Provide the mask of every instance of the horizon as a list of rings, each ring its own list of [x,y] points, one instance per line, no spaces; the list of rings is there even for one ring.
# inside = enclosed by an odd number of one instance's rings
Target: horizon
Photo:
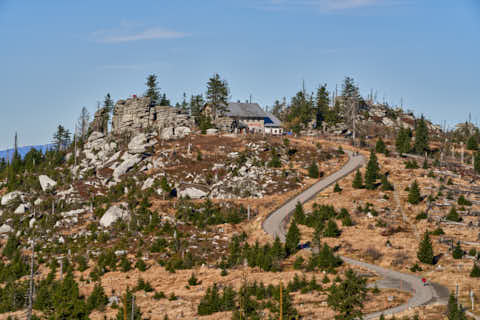
[[[29,1],[21,3],[8,0],[0,0],[0,33],[6,45],[0,56],[4,66],[0,84],[3,88],[2,115],[0,122],[0,150],[12,148],[15,131],[19,134],[19,145],[26,146],[48,144],[57,126],[61,124],[72,131],[82,106],[87,107],[92,117],[98,102],[109,92],[115,101],[145,92],[145,79],[148,74],[158,74],[161,91],[174,103],[182,100],[182,95],[205,93],[207,79],[216,72],[229,83],[232,101],[251,99],[264,108],[285,97],[289,100],[301,87],[304,80],[309,93],[325,82],[331,92],[347,76],[353,76],[364,97],[372,90],[378,92],[378,98],[392,105],[400,105],[438,124],[446,120],[449,127],[472,118],[472,122],[478,124],[480,116],[476,94],[478,87],[476,76],[480,71],[479,57],[480,5],[473,0],[459,2],[441,1],[353,0],[296,2],[291,0],[208,1],[200,4],[190,1],[171,3],[144,1],[135,4],[124,1],[65,3],[57,1],[48,4]]]

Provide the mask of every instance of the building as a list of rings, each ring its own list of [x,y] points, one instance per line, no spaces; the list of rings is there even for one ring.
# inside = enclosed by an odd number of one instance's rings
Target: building
[[[249,103],[233,102],[228,104],[226,112],[216,120],[216,125],[220,130],[227,131],[239,131],[243,132],[245,130],[252,133],[282,134],[283,132],[282,124],[280,120],[271,114],[266,112],[260,107],[258,103]],[[211,108],[206,104],[202,112],[207,115],[213,118]]]
[[[275,116],[271,113],[267,112],[267,116],[269,116],[265,118],[264,126],[265,128],[265,133],[273,135],[282,135],[283,133],[283,129],[281,121]]]

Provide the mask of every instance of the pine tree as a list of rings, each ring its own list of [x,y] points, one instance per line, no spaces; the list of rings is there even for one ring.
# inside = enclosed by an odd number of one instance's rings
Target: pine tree
[[[328,306],[332,308],[336,312],[335,319],[338,320],[348,320],[361,319],[363,315],[362,311],[367,294],[366,279],[357,275],[353,270],[348,269],[345,274],[345,279],[338,284],[333,284],[328,290],[328,295],[327,300]]]
[[[94,288],[90,296],[88,297],[87,302],[87,309],[89,313],[94,310],[96,309],[100,310],[104,310],[104,309],[108,303],[108,299],[103,288],[100,283],[96,283],[98,284],[95,284]]]
[[[455,222],[459,222],[463,220],[462,219],[458,213],[455,207],[456,206],[452,206],[452,207],[449,212],[449,213],[446,217],[447,220]]]
[[[329,220],[323,234],[323,236],[328,237],[335,237],[335,238],[340,236],[341,232],[338,227],[336,222],[333,219],[329,219]]]
[[[158,104],[162,105],[164,105],[160,103],[161,98],[157,82],[157,77],[155,74],[151,74],[147,77],[146,82],[147,89],[145,95],[145,96],[150,98],[151,104],[151,106],[154,106]]]
[[[299,202],[297,202],[294,212],[294,219],[297,223],[301,224],[305,224],[305,213],[302,204]]]
[[[398,133],[397,136],[395,144],[396,146],[396,151],[401,154],[410,152],[411,146],[411,141],[412,133],[410,129],[401,128]]]
[[[480,278],[480,268],[476,262],[474,262],[470,275],[470,277],[476,278]]]
[[[132,306],[133,294],[127,287],[127,291],[125,295],[122,299],[122,303],[123,305],[119,307],[116,317],[116,320],[124,320],[124,310],[126,310],[126,314],[127,314],[126,318],[128,319],[141,320],[142,318],[142,314],[139,307],[138,307],[136,303],[135,304],[133,309]],[[133,310],[133,318],[132,315],[132,308]]]
[[[429,134],[425,119],[424,120],[423,114],[416,124],[415,137],[414,149],[416,153],[422,155],[427,151],[429,150]]]
[[[433,246],[428,232],[425,232],[423,240],[420,243],[419,248],[417,254],[417,256],[420,262],[433,265],[434,263],[434,257]]]
[[[205,102],[202,94],[199,95],[192,95],[190,99],[190,111],[192,116],[195,117],[195,122],[196,120],[197,126],[199,124],[198,117],[200,117],[202,108],[204,107]]]
[[[464,252],[462,248],[461,247],[460,242],[457,242],[457,244],[454,248],[452,253],[452,257],[455,259],[462,259],[464,255]]]
[[[382,175],[381,178],[381,183],[383,192],[384,191],[393,191],[394,189],[393,185],[389,182],[387,177],[386,175]]]
[[[342,188],[340,187],[338,183],[336,183],[334,187],[334,192],[336,193],[340,193],[342,192]]]
[[[463,309],[459,306],[458,302],[453,293],[451,293],[449,299],[447,309],[447,316],[448,320],[467,320],[467,318],[465,314]]]
[[[327,118],[327,116],[329,112],[329,108],[330,100],[329,95],[326,84],[325,84],[318,88],[316,98],[315,105],[316,109],[316,113],[317,129],[319,129],[321,125]]]
[[[375,182],[379,175],[379,167],[377,158],[375,153],[373,149],[370,154],[370,158],[368,163],[367,166],[365,174],[365,185],[367,189],[371,190],[375,189]]]
[[[408,196],[408,202],[415,205],[420,203],[421,201],[421,196],[419,186],[416,180],[415,180],[410,187],[410,190]]]
[[[379,153],[385,154],[387,149],[386,150],[386,146],[382,138],[381,137],[377,140],[375,150],[378,154]]]
[[[477,151],[479,146],[478,145],[478,141],[476,136],[474,135],[473,135],[469,137],[466,144],[467,150]]]
[[[318,179],[320,174],[319,171],[319,169],[316,163],[316,161],[312,161],[308,169],[308,173],[309,177],[314,179]]]
[[[474,156],[474,171],[478,174],[480,174],[480,152],[476,152]]]
[[[214,74],[209,80],[207,87],[207,93],[206,95],[207,101],[212,109],[214,120],[221,116],[227,111],[228,107],[228,99],[229,93],[228,86],[225,80],[221,80],[219,74]]]
[[[359,170],[357,170],[356,174],[353,181],[352,185],[354,189],[359,189],[363,188],[363,179],[361,174]]]
[[[294,254],[297,250],[297,248],[300,242],[300,232],[298,228],[295,220],[293,220],[290,226],[286,236],[286,241],[285,246],[286,252],[288,256]]]

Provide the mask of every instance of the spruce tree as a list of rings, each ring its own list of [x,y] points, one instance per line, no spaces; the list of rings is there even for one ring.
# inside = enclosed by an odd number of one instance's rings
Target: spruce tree
[[[415,133],[415,140],[414,147],[415,153],[422,155],[427,151],[429,150],[429,137],[428,128],[426,124],[426,122],[423,116],[423,114],[416,124]]]
[[[300,224],[305,224],[305,213],[302,204],[299,202],[297,202],[294,212],[294,220]]]
[[[323,234],[326,237],[335,237],[335,238],[340,236],[341,232],[338,227],[336,222],[332,219],[329,219],[329,220]]]
[[[381,178],[381,183],[383,192],[384,191],[393,191],[394,189],[393,185],[389,182],[387,177],[386,175],[382,175]]]
[[[454,248],[452,253],[452,257],[455,259],[462,259],[464,255],[464,252],[462,248],[461,247],[460,242],[457,242],[457,244]]]
[[[479,147],[478,144],[477,137],[474,135],[473,135],[469,137],[466,144],[467,150],[477,151]]]
[[[309,177],[314,179],[318,179],[320,175],[318,166],[317,165],[316,161],[312,161],[309,167],[308,168],[308,173]]]
[[[379,153],[385,154],[386,152],[386,147],[385,143],[381,137],[377,140],[375,148],[375,150],[378,154]]]
[[[353,181],[352,186],[355,189],[359,189],[363,188],[363,180],[362,176],[360,172],[360,170],[357,170],[356,174]]]
[[[470,275],[470,277],[476,278],[480,278],[480,268],[476,262],[474,262]]]
[[[212,109],[213,116],[215,120],[220,116],[222,116],[227,111],[228,107],[228,99],[229,93],[228,86],[225,80],[221,80],[219,74],[214,74],[209,80],[207,87],[207,93],[206,95],[207,101]]]
[[[463,309],[459,305],[457,300],[453,293],[450,296],[447,307],[447,316],[448,320],[467,320],[467,318]]]
[[[397,136],[396,141],[395,143],[397,152],[401,154],[410,152],[411,146],[411,141],[412,133],[410,129],[401,128],[398,133]]]
[[[434,263],[434,257],[433,246],[428,232],[425,232],[423,240],[420,243],[419,248],[417,254],[418,259],[423,263],[433,265]]]
[[[367,294],[366,279],[357,275],[353,270],[348,269],[345,274],[345,279],[338,284],[334,283],[328,290],[328,295],[327,300],[328,306],[332,308],[336,312],[335,319],[338,320],[348,320],[361,319],[363,315],[362,311]]]
[[[323,122],[328,118],[330,100],[329,95],[326,84],[325,84],[318,88],[316,98],[315,104],[316,110],[316,114],[317,128],[318,130],[321,126],[322,122]]]
[[[132,301],[133,294],[127,287],[127,291],[126,293],[122,298],[122,303],[123,305],[119,307],[116,317],[116,320],[124,320],[124,310],[126,310],[126,314],[127,314],[126,318],[128,319],[141,320],[142,318],[142,314],[137,304],[132,308]],[[132,310],[133,308],[133,318],[132,315]]]
[[[295,221],[296,220],[293,220],[290,226],[286,236],[286,240],[285,247],[287,255],[291,255],[295,253],[300,242],[300,232]]]
[[[462,219],[458,213],[455,207],[456,206],[452,206],[452,207],[449,212],[449,213],[446,217],[447,220],[450,221],[456,222],[460,222]]]
[[[474,156],[474,170],[476,174],[480,174],[480,152],[476,152]]]
[[[154,74],[150,74],[147,78],[146,82],[147,90],[145,94],[145,96],[150,98],[151,102],[151,106],[155,106],[155,105],[159,104],[161,98],[157,82],[157,76]]]
[[[338,183],[336,183],[334,187],[334,190],[332,190],[336,193],[340,193],[342,192],[342,188],[340,187]]]
[[[408,202],[415,205],[420,203],[421,201],[421,196],[419,186],[416,180],[415,180],[410,187],[410,190],[408,196]]]
[[[365,174],[365,187],[370,190],[376,189],[375,188],[375,184],[377,177],[378,179],[379,171],[379,167],[377,158],[375,153],[373,149],[370,154],[370,158],[368,163],[367,166]]]
[[[103,288],[100,283],[96,283],[98,284],[95,284],[94,288],[90,296],[88,297],[87,302],[87,309],[89,313],[95,309],[103,311],[105,307],[106,307],[108,303],[108,299]]]

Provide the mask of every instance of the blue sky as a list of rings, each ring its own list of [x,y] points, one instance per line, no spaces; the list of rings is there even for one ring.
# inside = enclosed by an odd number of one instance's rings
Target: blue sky
[[[217,72],[229,82],[233,100],[246,100],[250,95],[263,106],[272,104],[274,100],[292,96],[300,89],[304,79],[307,90],[313,91],[319,84],[327,83],[331,90],[347,75],[354,77],[365,95],[372,89],[392,104],[399,104],[402,98],[407,107],[437,122],[446,120],[451,124],[466,120],[470,112],[474,121],[480,121],[479,83],[480,65],[480,1],[474,0],[170,0],[145,1],[101,0],[66,1],[62,0],[0,0],[0,139],[0,149],[12,146],[14,131],[18,131],[21,145],[49,143],[57,125],[61,124],[72,129],[83,105],[94,113],[98,101],[109,91],[115,100],[143,93],[145,78],[149,73],[158,74],[161,89],[173,102],[181,100],[183,92],[190,94],[203,93],[209,76]]]

